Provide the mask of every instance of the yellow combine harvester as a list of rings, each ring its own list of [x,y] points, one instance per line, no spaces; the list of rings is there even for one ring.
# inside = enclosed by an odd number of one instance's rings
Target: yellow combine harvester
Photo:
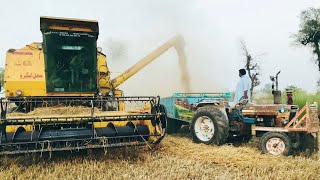
[[[166,115],[163,106],[159,105],[159,97],[123,97],[123,92],[116,88],[133,75],[173,46],[177,51],[180,58],[183,52],[183,41],[181,37],[175,37],[170,40],[152,52],[126,71],[115,78],[111,79],[105,56],[97,46],[99,30],[97,21],[48,17],[40,17],[40,25],[43,38],[43,43],[32,43],[20,49],[10,49],[7,53],[5,72],[5,92],[6,98],[1,99],[0,140],[0,154],[10,154],[51,151],[72,150],[153,144],[160,142],[165,135],[166,121]],[[8,105],[15,103],[18,111],[30,112],[36,108],[60,105],[85,106],[84,111],[89,111],[80,114],[66,115],[54,115],[44,114],[40,115],[9,113]],[[127,110],[128,104],[143,105],[138,108]]]

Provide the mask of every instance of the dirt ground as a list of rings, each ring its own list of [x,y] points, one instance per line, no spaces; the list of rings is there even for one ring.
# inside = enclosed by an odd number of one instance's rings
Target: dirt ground
[[[72,153],[67,152],[61,153],[54,153],[51,159],[46,155],[41,157],[32,155],[9,157],[1,157],[0,164],[0,175],[1,179],[320,179],[320,152],[309,156],[302,154],[286,157],[261,154],[259,150],[255,147],[255,143],[243,144],[237,147],[230,144],[218,146],[199,144],[194,144],[189,136],[181,135],[167,136],[159,146],[152,150],[145,147],[141,148],[136,147],[117,149],[109,149],[106,154],[102,151],[97,150]]]

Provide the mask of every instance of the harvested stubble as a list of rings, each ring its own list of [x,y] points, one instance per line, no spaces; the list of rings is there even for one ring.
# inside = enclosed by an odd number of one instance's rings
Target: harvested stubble
[[[145,148],[134,148],[109,149],[105,155],[103,150],[84,151],[73,153],[67,152],[61,153],[53,153],[53,157],[49,160],[47,153],[44,157],[25,155],[27,156],[6,156],[0,158],[0,175],[1,179],[320,179],[320,153],[314,154],[310,157],[305,157],[303,154],[289,157],[265,155],[258,150],[255,143],[244,144],[237,147],[230,145],[217,146],[200,144],[196,144],[192,142],[191,138],[187,136],[176,135],[174,136],[167,136],[156,149],[152,150]],[[84,108],[74,107],[53,109],[49,108],[39,109],[29,113],[29,115],[57,114],[61,115],[70,114],[79,114],[84,112]]]
[[[76,115],[89,116],[91,113],[91,109],[90,107],[86,107],[78,106],[80,107],[72,106],[68,106],[66,107],[53,107],[55,108],[50,107],[40,108],[36,108],[35,110],[28,113],[13,112],[8,114],[7,117],[16,117],[20,116],[26,117],[30,116],[34,117],[49,116],[66,116],[71,115],[78,116]],[[95,114],[100,114],[101,112],[99,109],[95,108],[94,110]]]
[[[110,149],[105,156],[102,151],[97,151],[77,153],[54,153],[52,159],[26,156],[21,157],[1,157],[0,176],[3,179],[320,179],[320,154],[315,154],[310,157],[299,156],[291,157],[264,155],[259,152],[256,148],[245,145],[238,147],[234,147],[230,145],[218,146],[212,146],[193,143],[189,137],[167,136],[161,144],[154,152],[143,148],[123,148],[120,150]]]

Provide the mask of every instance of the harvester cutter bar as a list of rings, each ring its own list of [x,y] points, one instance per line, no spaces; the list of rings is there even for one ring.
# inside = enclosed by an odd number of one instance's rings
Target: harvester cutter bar
[[[43,141],[37,141],[18,143],[6,143],[0,144],[1,152],[0,150],[0,155],[24,154],[30,153],[43,152],[66,151],[70,151],[74,150],[77,151],[85,149],[91,149],[106,148],[119,147],[138,146],[142,146],[148,144],[154,144],[155,142],[143,140],[141,135],[137,135],[133,136],[129,136],[107,137],[101,137],[81,139],[71,139]],[[154,135],[147,135],[150,136],[161,136],[159,133]]]

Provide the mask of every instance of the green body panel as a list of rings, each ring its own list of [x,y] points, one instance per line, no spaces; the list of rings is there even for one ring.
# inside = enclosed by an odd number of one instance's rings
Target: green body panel
[[[224,101],[231,101],[231,93],[228,92],[224,93],[174,93],[173,96],[169,97],[161,98],[160,103],[164,105],[166,109],[167,113],[168,118],[189,122],[191,122],[193,116],[197,108],[196,107],[199,102],[206,100],[214,101],[218,102],[223,100]]]

